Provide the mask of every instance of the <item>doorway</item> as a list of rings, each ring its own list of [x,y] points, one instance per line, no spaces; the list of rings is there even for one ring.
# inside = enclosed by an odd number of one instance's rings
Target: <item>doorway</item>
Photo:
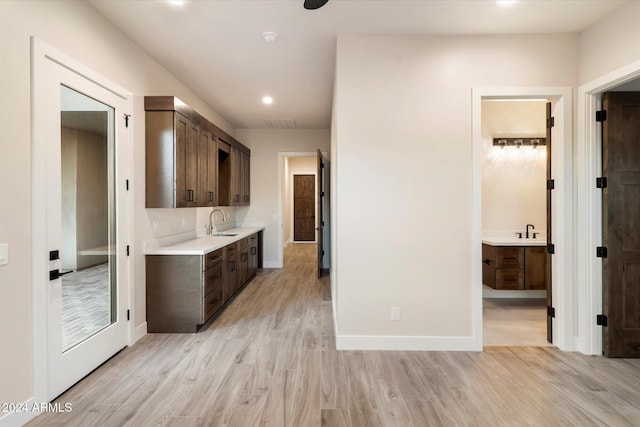
[[[125,122],[131,95],[107,80],[36,39],[32,39],[33,61],[32,67],[33,97],[32,167],[34,335],[35,400],[48,403],[129,343],[128,307],[130,270],[127,256],[129,205],[125,184],[128,168],[128,153],[125,143],[127,133]]]
[[[543,99],[492,99],[482,101],[482,198],[483,326],[484,346],[549,346],[547,335],[547,297],[550,293],[551,283],[547,276],[547,216],[549,207],[547,203],[547,165],[549,158],[547,150],[551,142],[547,137],[547,101]]]
[[[552,113],[555,122],[551,131],[553,140],[552,151],[553,162],[551,173],[555,183],[555,188],[551,194],[553,243],[555,250],[550,263],[553,283],[552,297],[554,302],[555,316],[551,319],[553,330],[553,345],[565,350],[573,350],[573,295],[571,295],[573,246],[572,241],[572,163],[571,88],[517,87],[507,88],[472,88],[473,179],[472,192],[472,237],[471,241],[473,282],[472,292],[473,310],[473,333],[474,349],[481,351],[483,347],[483,333],[482,238],[482,101],[493,99],[544,99],[553,102]]]

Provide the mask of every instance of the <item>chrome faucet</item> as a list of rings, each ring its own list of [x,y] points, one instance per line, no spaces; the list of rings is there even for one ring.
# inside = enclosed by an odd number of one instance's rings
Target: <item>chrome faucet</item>
[[[533,224],[527,224],[526,227],[526,233],[525,235],[528,240],[529,236],[529,228],[530,226],[532,230],[535,229],[535,228]]]
[[[214,228],[213,220],[213,216],[215,212],[217,212],[221,213],[222,217],[223,223],[227,223],[227,217],[223,210],[219,208],[213,208],[209,215],[209,222],[206,229],[206,234],[210,236],[213,232],[213,226]]]

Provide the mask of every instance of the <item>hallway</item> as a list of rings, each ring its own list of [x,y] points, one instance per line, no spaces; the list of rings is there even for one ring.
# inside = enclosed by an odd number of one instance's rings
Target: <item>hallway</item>
[[[72,404],[72,412],[42,414],[28,426],[219,426],[361,426],[546,425],[602,425],[631,426],[640,424],[640,360],[609,359],[561,352],[551,347],[490,347],[481,352],[336,351],[329,279],[316,280],[315,244],[292,244],[285,249],[285,269],[262,270],[221,315],[196,334],[148,334],[132,347],[125,349],[58,399],[62,406],[68,402]]]

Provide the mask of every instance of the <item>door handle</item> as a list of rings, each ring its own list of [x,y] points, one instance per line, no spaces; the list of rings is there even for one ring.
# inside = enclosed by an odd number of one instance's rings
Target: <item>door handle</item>
[[[55,280],[59,278],[64,275],[68,274],[73,273],[73,270],[68,271],[64,272],[61,273],[58,269],[54,269],[56,270],[52,270],[49,272],[50,276],[50,281]]]
[[[485,263],[483,264],[490,265],[490,259],[486,259],[481,262]]]

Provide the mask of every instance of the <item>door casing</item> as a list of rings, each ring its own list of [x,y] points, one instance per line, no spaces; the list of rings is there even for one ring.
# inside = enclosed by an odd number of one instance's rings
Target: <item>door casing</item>
[[[32,104],[32,124],[31,135],[32,157],[31,161],[32,179],[32,297],[33,314],[34,402],[49,402],[47,324],[47,293],[49,264],[46,259],[47,247],[46,225],[47,221],[46,208],[46,178],[46,137],[40,119],[42,112],[37,109],[38,98],[44,91],[45,73],[48,62],[55,63],[124,99],[126,103],[126,111],[132,111],[132,97],[131,93],[59,51],[33,36],[31,42]],[[131,199],[133,191],[129,192],[117,201],[122,205],[117,209],[125,209],[125,225],[127,232],[126,240],[131,242],[133,210]],[[128,259],[126,282],[123,286],[128,307],[133,307],[134,289],[131,285],[133,270]],[[130,172],[133,144],[123,144],[126,149],[124,164],[120,163],[116,166]],[[134,335],[134,322],[130,322],[127,328],[127,341],[130,346]],[[132,133],[132,124],[130,120],[129,127]]]
[[[602,138],[600,124],[595,121],[595,113],[602,108],[601,94],[640,77],[640,59],[578,87],[578,132],[575,151],[577,169],[576,174],[577,185],[576,234],[576,283],[579,283],[582,290],[578,295],[576,318],[580,327],[584,332],[577,337],[575,349],[589,355],[602,355],[602,326],[596,325],[596,316],[602,312],[602,261],[595,256],[596,247],[602,245],[602,192],[595,187],[596,178],[602,174]]]
[[[495,87],[483,88],[472,88],[472,155],[473,159],[472,184],[472,198],[471,269],[473,350],[482,351],[483,339],[481,245],[482,237],[481,214],[481,116],[482,99],[546,99],[554,102],[553,154],[552,175],[555,181],[555,188],[552,194],[552,231],[556,252],[552,259],[553,298],[556,315],[553,325],[554,335],[553,345],[568,352],[574,349],[573,292],[573,208],[572,199],[573,187],[572,144],[572,89],[568,87]]]

